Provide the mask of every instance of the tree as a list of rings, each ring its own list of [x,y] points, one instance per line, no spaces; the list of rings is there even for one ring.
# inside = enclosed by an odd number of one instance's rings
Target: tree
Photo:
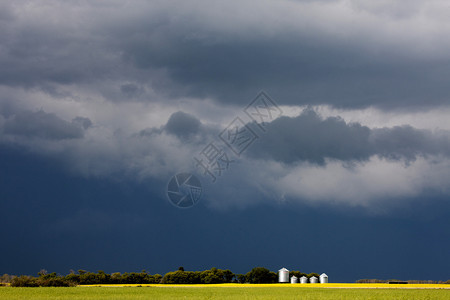
[[[100,270],[97,273],[97,282],[102,284],[106,284],[110,283],[110,279],[111,275],[110,274],[106,274],[104,271]]]
[[[163,276],[159,274],[155,274],[154,276],[153,274],[153,282],[150,283],[161,283]]]
[[[246,281],[250,283],[273,283],[277,282],[277,274],[263,267],[256,267],[246,274]]]
[[[316,273],[310,273],[306,275],[309,279],[310,278],[314,276],[318,278],[320,277],[320,275]]]
[[[227,269],[228,270],[223,270],[224,281],[227,283],[229,283],[233,282],[236,275],[231,271]]]
[[[120,272],[116,272],[111,274],[111,283],[115,284],[119,284],[122,283],[122,274]]]
[[[240,283],[245,283],[246,281],[246,275],[242,274],[236,274],[235,277],[235,282]]]
[[[71,272],[71,273],[65,276],[65,280],[73,282],[79,284],[80,282],[80,275],[76,274]]]
[[[295,276],[298,278],[302,278],[300,277],[305,276],[307,277],[307,274],[304,273],[299,271],[290,271],[289,273],[290,277]]]
[[[182,271],[178,270],[174,272],[169,272],[165,274],[161,281],[161,283],[170,284],[190,284],[201,283],[200,278],[200,272]]]
[[[223,282],[223,278],[221,278],[221,275],[216,268],[212,268],[211,270],[206,270],[200,273],[201,282],[205,284],[210,284],[221,283]]]

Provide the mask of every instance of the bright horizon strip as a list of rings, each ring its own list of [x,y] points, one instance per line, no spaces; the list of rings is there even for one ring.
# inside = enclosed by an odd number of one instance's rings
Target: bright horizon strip
[[[258,284],[242,283],[244,284],[236,283],[224,283],[222,284],[106,284],[84,285],[79,285],[76,287],[139,287],[137,286],[146,287],[166,287],[171,288],[182,287],[180,288],[189,287],[195,288],[212,287],[275,287],[298,288],[329,288],[372,289],[450,289],[450,284],[398,284],[376,283],[327,283],[323,284],[319,283],[313,284],[309,283],[305,284],[295,283],[296,284],[286,283],[278,283]]]

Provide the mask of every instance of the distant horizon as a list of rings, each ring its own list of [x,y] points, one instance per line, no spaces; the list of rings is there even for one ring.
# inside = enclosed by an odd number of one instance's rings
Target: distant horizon
[[[419,284],[442,283],[446,284],[450,283],[450,279],[444,280],[413,279],[385,278],[361,278],[349,283],[397,283],[397,282]],[[94,271],[80,269],[76,270],[71,270],[67,273],[58,273],[49,271],[42,269],[34,274],[3,274],[0,279],[4,279],[5,275],[18,277],[23,276],[39,277],[45,275],[55,274],[63,277],[71,274],[80,275],[88,273],[100,274],[103,270]],[[107,273],[106,274],[112,275],[117,273],[122,275],[136,273],[141,274],[143,273],[151,275],[161,275],[163,278],[166,274],[180,271],[183,272],[196,272],[200,273],[205,271],[209,271],[214,268],[203,270],[186,270],[182,267],[162,274],[156,273],[153,274],[144,269],[140,271],[130,271],[122,272],[118,271]],[[301,272],[300,276],[293,275],[289,275],[289,279],[293,277],[299,279],[303,277],[309,278],[314,277],[317,279],[325,274],[328,280],[330,278],[325,272],[321,274],[315,272],[307,273],[296,270],[287,270],[290,272]],[[346,283],[344,282],[331,282],[327,281],[326,283],[318,282],[322,284],[331,283]],[[277,271],[269,270],[280,276],[280,270]],[[292,282],[276,282],[279,283],[287,283],[292,284]],[[239,273],[232,273],[236,275],[242,275]],[[230,270],[228,269],[219,269],[222,270]],[[241,274],[244,275],[249,272]],[[262,266],[258,266],[257,268]]]

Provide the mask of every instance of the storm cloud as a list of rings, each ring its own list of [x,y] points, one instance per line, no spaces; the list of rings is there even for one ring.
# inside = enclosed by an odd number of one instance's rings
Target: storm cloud
[[[54,114],[48,113],[42,111],[34,112],[24,111],[19,113],[18,113],[5,121],[3,128],[5,134],[12,135],[16,135],[31,138],[39,138],[55,140],[82,138],[84,134],[84,129],[87,129],[91,125],[90,119],[78,117],[74,119],[72,123],[67,122],[61,119]]]
[[[326,159],[334,159],[342,161],[367,161],[373,156],[395,160],[411,161],[418,157],[437,156],[450,157],[450,131],[441,131],[433,132],[429,130],[418,129],[408,125],[385,128],[370,128],[357,123],[346,123],[342,118],[334,117],[323,118],[314,111],[307,108],[300,116],[294,118],[286,117],[279,118],[268,125],[267,132],[263,137],[257,147],[252,148],[252,155],[256,157],[274,160],[286,163],[292,163],[298,161],[305,161],[324,165]]]
[[[140,182],[149,179],[161,181],[180,170],[196,170],[192,160],[208,143],[216,141],[219,133],[242,111],[261,89],[267,91],[286,114],[271,122],[255,144],[235,163],[236,177],[229,183],[242,187],[233,191],[245,195],[241,203],[254,203],[249,195],[259,187],[254,181],[282,183],[308,174],[339,174],[351,186],[355,179],[349,169],[369,175],[369,166],[387,176],[395,168],[403,179],[409,176],[402,168],[414,169],[423,188],[413,195],[430,188],[446,192],[446,183],[424,183],[428,168],[439,161],[444,167],[449,156],[449,125],[445,113],[448,109],[449,48],[446,6],[440,1],[410,1],[407,8],[399,1],[295,1],[263,1],[256,7],[252,1],[173,1],[147,1],[94,3],[84,2],[58,2],[49,0],[38,5],[23,0],[1,4],[0,23],[0,143],[6,146],[12,145],[54,157],[72,172],[88,177],[126,178]],[[292,193],[298,201],[309,201],[322,193],[311,180],[307,194]],[[261,194],[280,198],[278,187],[269,185]],[[348,202],[357,203],[361,193],[355,192]]]
[[[238,9],[234,2],[198,1],[188,5],[184,2],[137,1],[132,4],[110,2],[102,5],[89,3],[59,3],[48,1],[42,6],[15,0],[12,4],[3,4],[2,49],[0,53],[1,83],[8,86],[35,87],[52,92],[70,92],[71,97],[77,97],[75,91],[70,85],[78,84],[77,93],[100,95],[111,101],[151,101],[183,97],[210,98],[225,104],[242,104],[262,88],[270,91],[283,104],[324,104],[349,108],[375,106],[385,109],[402,107],[417,108],[448,104],[447,89],[449,76],[447,42],[448,28],[440,24],[446,20],[441,1],[410,2],[407,10],[396,1],[385,1],[375,5],[365,1],[266,1],[255,7],[251,1],[240,1]]]
[[[201,123],[198,119],[191,115],[180,111],[171,115],[166,125],[165,124],[165,129],[168,133],[173,134],[181,139],[185,139],[197,133],[200,129]]]

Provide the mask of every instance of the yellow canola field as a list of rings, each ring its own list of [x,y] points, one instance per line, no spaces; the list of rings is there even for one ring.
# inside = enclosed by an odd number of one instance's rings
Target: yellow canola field
[[[321,283],[313,284],[288,284],[290,283],[282,284],[283,283],[275,284],[238,284],[228,283],[226,284],[122,284],[85,285],[80,286],[83,287],[90,287],[88,286],[97,287],[99,286],[104,287],[134,287],[138,286],[147,287],[159,287],[163,288],[178,287],[201,288],[206,287],[265,287],[263,288],[271,287],[298,288],[349,288],[356,289],[354,288],[373,289],[450,289],[450,284],[397,284],[375,283],[337,283],[319,284]]]

